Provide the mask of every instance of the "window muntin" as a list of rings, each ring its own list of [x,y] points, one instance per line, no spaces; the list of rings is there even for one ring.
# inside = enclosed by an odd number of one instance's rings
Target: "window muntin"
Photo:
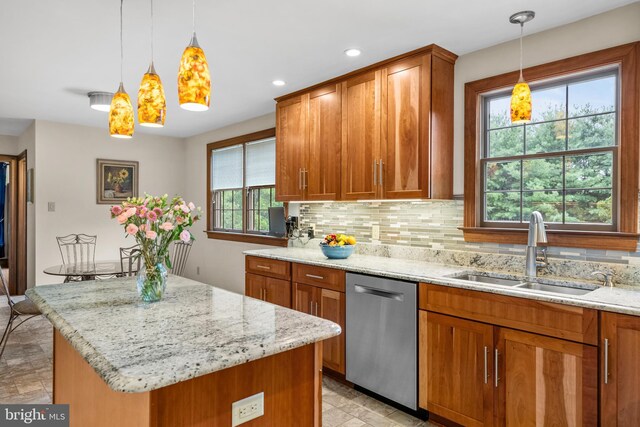
[[[268,208],[274,206],[282,206],[281,202],[275,202],[275,138],[268,138],[259,140],[247,142],[217,149],[211,150],[211,219],[212,229],[218,231],[255,234],[267,234],[269,230]]]
[[[512,126],[509,117],[509,91],[483,97],[484,128],[482,134],[481,167],[482,183],[482,222],[484,226],[512,227],[524,226],[533,210],[539,210],[553,228],[616,230],[617,174],[618,68],[587,75],[569,77],[543,86],[532,87],[533,113],[531,123]]]

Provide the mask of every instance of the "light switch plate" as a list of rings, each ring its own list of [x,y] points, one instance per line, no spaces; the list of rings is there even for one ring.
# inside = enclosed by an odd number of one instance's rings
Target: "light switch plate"
[[[264,415],[264,393],[262,392],[256,394],[235,402],[232,405],[232,427],[235,427],[257,418]]]

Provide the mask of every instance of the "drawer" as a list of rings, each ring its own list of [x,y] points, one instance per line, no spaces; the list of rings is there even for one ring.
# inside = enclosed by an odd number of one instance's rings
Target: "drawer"
[[[421,283],[419,293],[419,307],[425,310],[482,322],[564,339],[593,345],[597,345],[598,318],[596,310],[561,304],[495,294],[430,284]]]
[[[246,256],[246,264],[245,269],[247,273],[251,273],[288,280],[291,277],[290,262],[272,259],[252,256]]]
[[[299,283],[311,285],[341,292],[345,292],[345,271],[336,269],[293,263],[293,281]]]

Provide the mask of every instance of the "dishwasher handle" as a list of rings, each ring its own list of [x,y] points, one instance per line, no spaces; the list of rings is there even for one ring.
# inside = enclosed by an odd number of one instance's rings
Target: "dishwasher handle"
[[[379,289],[356,284],[354,287],[355,292],[358,293],[367,294],[395,300],[398,301],[404,301],[404,294],[402,293],[387,291]]]

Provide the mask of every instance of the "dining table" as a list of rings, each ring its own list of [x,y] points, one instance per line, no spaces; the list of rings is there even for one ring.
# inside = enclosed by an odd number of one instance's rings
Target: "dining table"
[[[44,269],[43,272],[48,275],[65,277],[65,282],[74,281],[83,281],[94,280],[99,277],[119,276],[124,273],[121,263],[118,259],[114,261],[99,261],[71,264],[63,264],[51,266]],[[136,273],[136,265],[132,265],[132,273]]]

